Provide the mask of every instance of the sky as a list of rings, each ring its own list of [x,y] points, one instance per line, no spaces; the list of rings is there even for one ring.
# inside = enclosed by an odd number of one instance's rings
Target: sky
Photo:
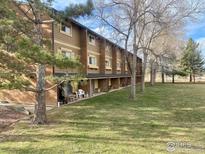
[[[80,3],[84,3],[87,1],[85,0],[54,0],[54,7],[58,10],[62,10],[67,6],[70,4],[75,4],[78,3],[76,4]]]
[[[193,22],[195,21],[193,21],[188,23],[185,30],[185,38],[193,38],[194,40],[200,44],[200,48],[204,56],[205,56],[205,14],[204,17],[203,17],[198,21]]]
[[[197,42],[200,44],[200,48],[205,58],[205,15],[199,18],[201,19],[197,21],[191,21],[186,24],[185,31],[185,39],[192,38]],[[72,3],[73,4],[84,3],[87,1],[85,0],[55,0],[54,3],[54,8],[56,8],[58,10],[62,10],[67,6]],[[102,34],[103,32],[103,27],[99,27],[101,26],[98,24],[93,24],[94,23],[89,21],[92,19],[88,18],[80,18],[78,21],[82,24],[89,27],[91,29],[97,32],[98,33]],[[90,24],[91,22],[92,24]],[[104,33],[106,33],[105,31]]]

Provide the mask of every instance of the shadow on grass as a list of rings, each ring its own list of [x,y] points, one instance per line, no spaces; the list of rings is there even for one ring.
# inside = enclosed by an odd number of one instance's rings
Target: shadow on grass
[[[86,143],[94,144],[99,143],[106,145],[110,144],[124,146],[132,146],[146,149],[152,147],[153,152],[158,151],[164,152],[162,148],[152,145],[165,145],[168,141],[177,139],[195,141],[203,143],[205,142],[205,114],[204,110],[205,108],[204,97],[205,87],[202,91],[200,85],[195,86],[189,85],[157,85],[154,87],[148,87],[144,94],[138,93],[137,101],[130,101],[128,98],[128,89],[111,93],[88,100],[82,101],[81,103],[64,106],[61,108],[49,111],[48,117],[50,121],[50,125],[31,128],[27,126],[19,127],[24,133],[11,135],[12,134],[7,135],[2,143],[8,143],[29,142],[32,146],[36,143],[40,143],[45,140],[50,142],[59,141],[59,143],[69,141],[77,144]],[[47,152],[47,148],[43,149]]]
[[[51,153],[52,150],[54,152],[56,148],[55,147],[51,148],[52,147],[46,148],[40,148],[40,149],[29,147],[31,146],[28,146],[24,148],[12,148],[14,147],[8,148],[1,148],[0,151],[7,153],[14,154],[34,154],[32,153],[38,154],[47,153]],[[55,152],[59,153],[63,153],[63,151],[61,150],[59,150]]]

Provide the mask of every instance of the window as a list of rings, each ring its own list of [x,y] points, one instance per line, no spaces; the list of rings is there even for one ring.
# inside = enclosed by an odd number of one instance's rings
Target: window
[[[91,65],[95,65],[96,67],[97,63],[96,58],[95,56],[89,56],[89,64]]]
[[[125,71],[128,71],[128,65],[126,61],[125,64]]]
[[[75,58],[75,54],[71,51],[73,50],[65,49],[61,49],[61,53],[66,57],[74,59]]]
[[[106,44],[105,51],[108,53],[105,53],[109,56],[112,56],[112,50],[111,46],[107,45]]]
[[[121,59],[121,54],[119,50],[117,53],[117,58],[120,59]]]
[[[117,70],[119,70],[120,72],[121,68],[121,63],[119,62],[117,62]]]
[[[70,25],[66,25],[62,23],[60,26],[60,32],[70,36],[72,36],[72,26]]]
[[[105,49],[107,52],[111,52],[111,48],[108,44]]]
[[[107,59],[105,62],[106,67],[110,66],[109,65],[109,61]]]
[[[89,34],[89,43],[93,45],[95,45],[95,37],[93,35]]]
[[[112,66],[112,62],[111,59],[107,59],[109,60],[105,60],[105,66],[107,67],[111,67]]]
[[[88,67],[91,69],[99,69],[99,67],[97,65],[97,60],[96,56],[92,55],[89,55],[88,60]]]

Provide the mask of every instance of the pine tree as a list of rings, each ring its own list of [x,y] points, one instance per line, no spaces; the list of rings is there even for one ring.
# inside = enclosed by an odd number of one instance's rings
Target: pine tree
[[[0,34],[1,32],[0,41],[0,52],[1,56],[0,65],[0,84],[0,88],[18,89],[22,89],[29,90],[35,92],[36,96],[36,102],[35,107],[34,118],[33,123],[38,124],[45,124],[47,121],[46,115],[45,92],[46,91],[45,86],[45,69],[46,65],[57,66],[60,68],[74,68],[82,66],[79,61],[67,58],[60,55],[55,55],[51,54],[51,49],[48,44],[47,38],[43,35],[42,24],[50,24],[54,21],[50,20],[46,20],[42,18],[45,14],[51,15],[53,19],[62,21],[69,18],[73,16],[75,17],[86,14],[90,15],[93,8],[92,1],[89,0],[86,5],[72,5],[66,9],[66,11],[55,14],[53,13],[53,9],[51,8],[52,0],[43,1],[39,0],[27,0],[21,1],[7,0],[9,1],[0,0],[1,4],[0,23]],[[25,78],[32,75],[36,76],[36,87],[32,88],[30,87],[31,83]],[[17,16],[13,8],[13,7],[18,9],[24,16]],[[22,9],[23,4],[26,8]]]
[[[199,44],[193,41],[193,39],[189,39],[189,40],[186,47],[184,51],[184,54],[181,60],[181,64],[184,69],[188,74],[189,72],[190,78],[190,82],[192,82],[192,78],[194,78],[194,83],[195,81],[195,76],[199,74],[203,71],[204,71],[204,66],[205,62],[200,50],[198,49],[199,45]]]

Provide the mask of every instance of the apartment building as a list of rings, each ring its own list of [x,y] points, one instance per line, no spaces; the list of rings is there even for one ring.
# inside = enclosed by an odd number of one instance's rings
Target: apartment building
[[[120,87],[128,86],[131,82],[131,78],[126,59],[125,58],[125,50],[116,44],[115,44],[102,36],[98,34],[81,24],[73,20],[70,20],[64,23],[54,23],[53,26],[52,36],[53,48],[54,52],[62,52],[65,56],[73,58],[74,57],[78,57],[83,65],[83,70],[82,70],[86,77],[87,82],[86,86],[80,87],[84,90],[90,95],[100,92],[107,91],[111,89],[116,89]],[[55,67],[53,69],[53,75],[61,76],[62,75],[78,73],[77,70],[62,70]],[[137,61],[137,82],[141,81],[140,80],[141,74],[141,65],[142,61],[138,56]],[[128,53],[129,56],[130,61],[132,57],[132,53]]]
[[[43,24],[42,27],[46,36],[51,40],[52,48],[53,52],[56,53],[60,52],[66,56],[72,58],[78,58],[84,67],[80,70],[74,69],[60,69],[54,66],[51,68],[47,68],[46,70],[47,75],[59,76],[70,75],[81,73],[85,76],[84,81],[80,81],[76,87],[82,89],[90,96],[96,93],[108,91],[112,89],[116,89],[130,85],[131,81],[131,78],[127,62],[125,58],[125,50],[116,44],[107,39],[74,20],[70,19],[63,23],[54,22],[51,24]],[[19,102],[24,102],[35,103],[35,96],[29,92],[21,92],[16,90],[10,91],[3,90],[5,91],[1,91],[0,100],[5,100]],[[57,100],[57,89],[52,89],[46,93],[46,104],[56,104]],[[137,61],[137,82],[139,82],[141,78],[141,67],[142,61],[138,56]],[[128,53],[130,61],[132,61],[132,53]],[[75,89],[71,89],[71,93],[77,90]],[[74,81],[70,81],[69,84],[73,82]],[[46,85],[49,85],[48,81]],[[83,82],[86,84],[81,84]]]

